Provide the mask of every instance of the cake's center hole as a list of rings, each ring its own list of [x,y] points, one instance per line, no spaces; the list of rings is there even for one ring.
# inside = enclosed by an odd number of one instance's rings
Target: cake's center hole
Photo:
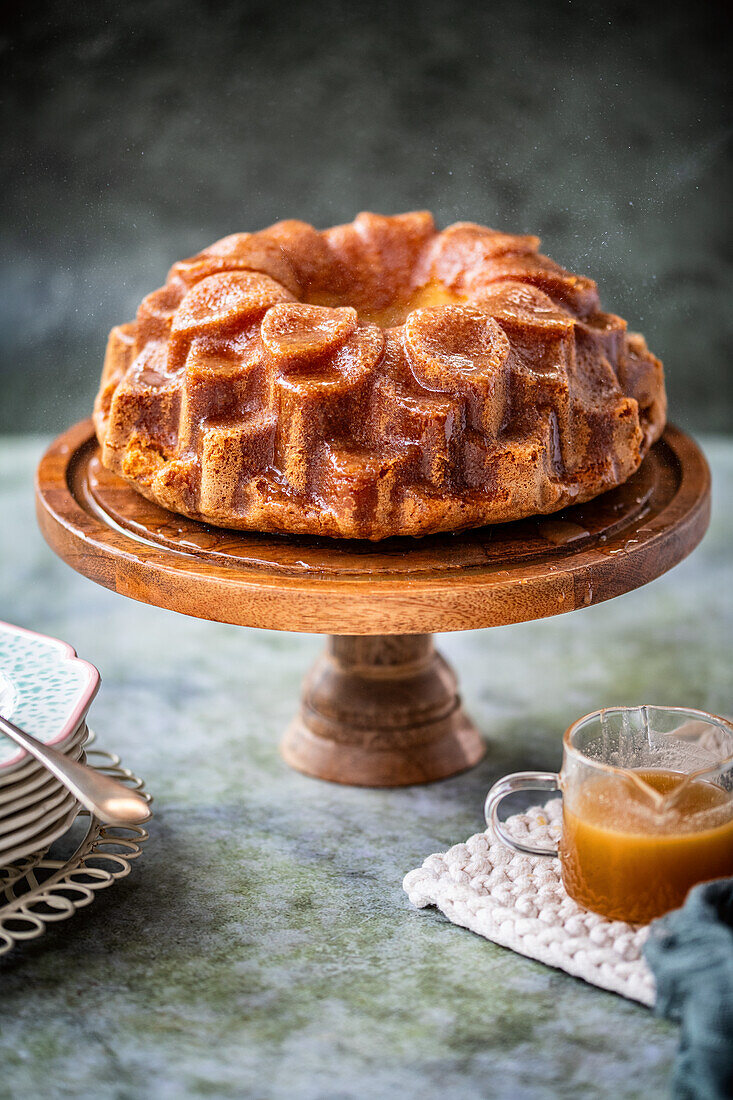
[[[442,305],[459,304],[466,302],[465,296],[456,294],[442,283],[435,281],[414,289],[406,296],[396,298],[382,306],[377,307],[364,305],[358,301],[345,296],[327,295],[310,295],[304,298],[306,303],[333,307],[348,306],[356,307],[361,323],[373,323],[385,329],[402,325],[410,313],[419,308]]]

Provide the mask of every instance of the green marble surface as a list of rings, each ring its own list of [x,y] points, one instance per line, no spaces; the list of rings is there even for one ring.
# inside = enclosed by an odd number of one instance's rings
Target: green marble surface
[[[460,673],[466,705],[489,742],[488,756],[475,770],[445,783],[388,792],[343,788],[304,778],[282,765],[276,744],[296,705],[301,676],[322,645],[317,637],[243,629],[189,619],[115,596],[74,574],[48,551],[34,524],[31,478],[44,441],[19,437],[0,442],[0,617],[64,638],[100,668],[103,684],[91,716],[100,740],[145,778],[156,799],[151,839],[129,878],[98,898],[90,908],[0,962],[0,1097],[53,1096],[108,1098],[248,1097],[278,1100],[370,1100],[374,1098],[645,1098],[665,1096],[677,1031],[642,1008],[504,950],[450,924],[434,910],[414,911],[400,887],[404,872],[482,827],[482,797],[497,775],[519,768],[555,768],[560,762],[560,734],[571,719],[597,706],[619,702],[681,703],[730,714],[730,638],[733,631],[733,441],[705,440],[714,475],[714,522],[702,546],[682,566],[640,591],[573,614],[529,624],[441,637],[440,646]]]

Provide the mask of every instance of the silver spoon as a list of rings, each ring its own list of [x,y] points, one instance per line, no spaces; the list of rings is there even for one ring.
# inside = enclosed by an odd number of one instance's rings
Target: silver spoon
[[[137,793],[118,781],[86,765],[68,758],[56,750],[44,744],[0,715],[0,730],[13,741],[28,752],[53,774],[92,814],[106,824],[117,825],[137,824],[147,821],[152,815],[146,801]]]

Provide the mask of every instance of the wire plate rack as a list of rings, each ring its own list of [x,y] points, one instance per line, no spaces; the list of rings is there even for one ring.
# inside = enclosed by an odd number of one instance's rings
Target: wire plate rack
[[[98,891],[110,887],[130,873],[132,861],[139,857],[149,834],[143,826],[107,826],[83,809],[66,834],[49,847],[0,868],[0,956],[9,953],[18,943],[42,936],[48,926],[70,918],[80,909],[90,904]],[[137,791],[150,803],[152,798],[144,789],[144,782],[123,765],[117,755],[90,746],[94,740],[92,731],[86,745],[87,763],[102,772],[120,780]],[[68,851],[70,846],[73,854],[55,859],[55,853]]]

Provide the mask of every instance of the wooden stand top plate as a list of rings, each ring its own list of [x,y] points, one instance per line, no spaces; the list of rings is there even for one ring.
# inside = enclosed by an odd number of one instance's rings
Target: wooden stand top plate
[[[502,625],[558,614],[600,602],[643,585],[677,564],[698,544],[708,526],[710,507],[710,475],[704,456],[692,439],[670,426],[628,483],[586,504],[545,517],[453,534],[388,540],[378,543],[237,532],[213,527],[170,513],[150,502],[101,466],[91,420],[70,428],[51,445],[38,466],[36,491],[39,525],[50,546],[79,573],[126,596],[197,617],[262,628],[349,635],[430,633]]]

